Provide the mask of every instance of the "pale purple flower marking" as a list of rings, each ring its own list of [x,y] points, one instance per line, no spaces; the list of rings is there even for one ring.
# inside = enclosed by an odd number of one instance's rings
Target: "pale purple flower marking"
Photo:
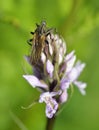
[[[57,91],[59,92],[46,92],[41,94],[40,97],[39,101],[40,103],[45,102],[46,104],[46,114],[48,118],[52,118],[53,116],[56,112],[58,108],[58,103],[57,102],[53,97],[57,95],[60,95],[61,93],[61,91]]]
[[[46,115],[48,118],[52,118],[56,112],[58,108],[58,104],[55,99],[51,98],[53,99],[50,99],[50,102],[46,104]]]

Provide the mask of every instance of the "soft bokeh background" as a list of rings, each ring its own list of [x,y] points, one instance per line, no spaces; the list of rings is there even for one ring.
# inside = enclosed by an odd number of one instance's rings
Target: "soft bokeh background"
[[[88,86],[86,90],[88,95],[83,96],[79,93],[77,89],[75,88],[74,94],[71,100],[57,118],[54,130],[99,130],[99,0],[38,0],[0,0],[0,130],[44,130],[46,123],[46,118],[44,112],[45,108],[44,104],[35,104],[32,108],[25,110],[21,109],[21,106],[28,106],[34,100],[39,96],[39,92],[31,87],[22,77],[23,74],[25,74],[25,68],[28,66],[24,60],[23,55],[29,53],[29,46],[26,42],[31,36],[28,32],[35,30],[35,23],[40,23],[41,20],[46,20],[49,27],[56,27],[58,32],[63,36],[67,43],[67,50],[69,53],[72,49],[76,50],[77,57],[88,64],[85,69],[80,78],[83,81],[87,82]]]

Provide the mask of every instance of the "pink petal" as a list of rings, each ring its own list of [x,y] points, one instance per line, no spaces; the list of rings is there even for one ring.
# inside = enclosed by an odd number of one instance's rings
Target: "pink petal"
[[[83,70],[85,66],[84,62],[82,65],[79,61],[76,63],[76,64],[67,76],[70,81],[71,79],[71,82],[75,81],[79,76]]]
[[[68,80],[71,82],[75,81],[78,77],[79,75],[79,73],[76,68],[73,68],[69,74],[67,76]]]
[[[41,81],[36,77],[33,75],[23,75],[24,78],[29,82],[31,86],[35,88],[36,87],[42,87],[40,88],[48,89],[48,88],[47,84],[42,81]]]
[[[65,59],[66,59],[66,61],[70,60],[72,56],[73,58],[74,54],[75,51],[70,52],[68,55],[67,55]]]
[[[86,93],[85,89],[87,85],[87,84],[79,81],[75,81],[74,83],[78,88],[82,94],[83,95],[87,94]]]
[[[61,95],[60,98],[60,103],[62,103],[66,102],[68,98],[68,94],[66,88]]]
[[[68,89],[70,84],[70,81],[68,79],[64,78],[61,80],[61,82],[60,86],[62,90]]]
[[[86,64],[84,63],[80,63],[82,62],[78,61],[75,66],[76,69],[78,70],[79,74],[82,72]]]

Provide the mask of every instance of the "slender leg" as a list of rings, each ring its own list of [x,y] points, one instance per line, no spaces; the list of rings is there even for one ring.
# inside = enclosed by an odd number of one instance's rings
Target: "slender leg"
[[[29,39],[28,41],[27,39],[27,43],[31,46],[32,46],[32,43],[30,43],[34,40],[33,39]]]

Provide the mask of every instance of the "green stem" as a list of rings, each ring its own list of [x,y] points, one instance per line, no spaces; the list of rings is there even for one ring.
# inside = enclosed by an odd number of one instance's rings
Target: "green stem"
[[[55,119],[57,118],[54,117],[50,119],[48,117],[47,119],[46,130],[53,130],[55,122]]]

